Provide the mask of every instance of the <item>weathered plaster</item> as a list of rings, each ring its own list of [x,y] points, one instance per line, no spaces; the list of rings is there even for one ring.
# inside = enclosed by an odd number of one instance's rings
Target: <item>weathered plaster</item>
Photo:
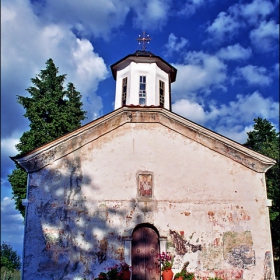
[[[189,262],[189,270],[202,277],[221,277],[225,279],[238,279],[255,280],[268,279],[272,273],[271,258],[271,245],[265,185],[262,172],[271,165],[273,161],[187,121],[179,122],[180,118],[165,110],[156,110],[144,109],[139,111],[128,108],[123,108],[110,115],[45,146],[18,160],[30,171],[25,244],[24,261],[24,279],[73,279],[77,277],[91,279],[111,264],[125,259],[129,261],[127,253],[130,247],[129,240],[135,227],[143,223],[152,224],[159,232],[162,244],[175,255],[174,272],[179,271],[185,263]],[[143,195],[139,191],[139,181],[141,173],[151,180],[152,194]],[[230,152],[225,153],[225,146]]]

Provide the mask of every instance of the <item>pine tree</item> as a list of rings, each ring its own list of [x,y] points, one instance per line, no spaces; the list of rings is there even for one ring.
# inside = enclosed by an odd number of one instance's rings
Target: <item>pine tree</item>
[[[255,119],[254,130],[248,133],[248,139],[244,145],[249,148],[269,157],[276,159],[277,163],[271,168],[266,172],[266,178],[267,194],[269,199],[272,199],[273,203],[272,207],[270,207],[270,219],[272,238],[273,245],[274,257],[279,259],[280,255],[280,191],[280,175],[279,152],[279,132],[277,132],[271,123],[265,119],[258,118]],[[278,270],[279,275],[280,274],[280,270]]]
[[[30,122],[29,127],[31,129],[23,133],[16,147],[20,155],[30,151],[67,133],[81,126],[81,121],[85,119],[86,111],[82,110],[81,94],[77,91],[72,83],[68,83],[66,91],[63,85],[67,75],[58,75],[58,69],[51,58],[46,63],[46,69],[41,71],[36,77],[31,79],[33,85],[27,89],[31,97],[18,96],[18,103],[22,105],[26,111],[24,115]],[[24,208],[21,203],[21,199],[25,198],[26,192],[27,174],[18,164],[14,170],[7,178],[12,186],[16,207],[24,217]]]

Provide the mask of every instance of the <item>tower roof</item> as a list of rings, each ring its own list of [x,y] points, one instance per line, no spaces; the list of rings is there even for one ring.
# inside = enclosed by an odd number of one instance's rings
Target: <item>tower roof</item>
[[[123,69],[124,68],[132,62],[139,63],[156,63],[158,67],[170,75],[170,81],[171,83],[175,81],[176,79],[177,69],[160,57],[155,55],[149,51],[143,50],[138,50],[134,53],[128,55],[115,63],[111,65],[111,70],[114,78],[116,81],[116,76],[117,70]]]

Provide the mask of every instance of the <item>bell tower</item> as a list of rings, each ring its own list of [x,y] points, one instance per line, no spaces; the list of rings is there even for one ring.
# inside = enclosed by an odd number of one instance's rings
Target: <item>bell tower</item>
[[[115,104],[115,110],[123,106],[153,106],[162,107],[171,111],[171,83],[176,80],[177,69],[172,66],[160,57],[146,50],[146,44],[152,39],[143,31],[142,37],[136,38],[142,46],[141,50],[137,50],[135,53],[128,55],[111,66],[111,70],[114,78],[116,81]]]

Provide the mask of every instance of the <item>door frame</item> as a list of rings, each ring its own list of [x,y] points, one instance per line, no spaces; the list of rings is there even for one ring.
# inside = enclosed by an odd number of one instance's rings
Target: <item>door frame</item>
[[[165,252],[166,252],[167,246],[167,237],[162,235],[157,228],[157,227],[154,226],[154,224],[148,223],[139,223],[141,224],[137,224],[132,230],[130,236],[123,236],[124,246],[124,258],[126,263],[131,266],[132,264],[132,239],[133,232],[139,228],[144,227],[149,227],[153,229],[157,234],[159,239],[159,247],[160,253]]]

